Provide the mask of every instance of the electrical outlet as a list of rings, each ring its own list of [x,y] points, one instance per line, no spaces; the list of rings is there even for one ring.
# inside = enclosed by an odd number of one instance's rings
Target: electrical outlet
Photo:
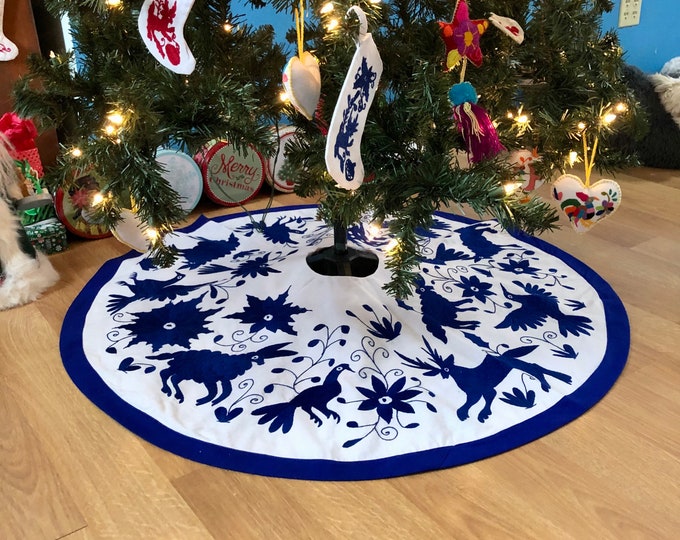
[[[640,16],[642,0],[621,0],[619,15],[619,27],[626,27],[640,24]]]

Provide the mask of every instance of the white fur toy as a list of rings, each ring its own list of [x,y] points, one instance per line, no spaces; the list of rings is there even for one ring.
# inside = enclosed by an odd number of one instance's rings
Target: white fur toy
[[[9,143],[4,135],[0,132],[0,311],[34,301],[47,289],[56,283],[59,277],[45,254],[36,251],[30,244],[16,215],[13,208],[14,203],[22,198],[22,193],[18,183],[15,161],[8,152]]]
[[[660,100],[664,107],[673,118],[680,128],[680,79],[657,73],[657,74],[650,75],[650,79],[655,88]]]

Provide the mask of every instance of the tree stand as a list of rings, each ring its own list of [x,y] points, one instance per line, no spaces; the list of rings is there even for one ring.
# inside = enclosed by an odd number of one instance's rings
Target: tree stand
[[[334,226],[334,246],[319,249],[308,255],[306,259],[308,266],[318,274],[330,276],[343,276],[366,277],[371,275],[377,270],[379,263],[378,256],[369,251],[352,248],[347,246],[347,228],[337,222]]]

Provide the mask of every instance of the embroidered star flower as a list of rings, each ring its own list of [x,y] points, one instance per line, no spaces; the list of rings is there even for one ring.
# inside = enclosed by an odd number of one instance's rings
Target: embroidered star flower
[[[251,295],[247,295],[247,304],[241,312],[228,315],[227,318],[237,319],[246,324],[250,324],[250,332],[255,333],[263,329],[265,329],[273,333],[280,330],[291,335],[298,335],[292,326],[293,322],[293,316],[310,311],[305,308],[286,302],[288,295],[287,290],[275,299],[271,297],[261,299]]]
[[[367,399],[363,400],[359,406],[359,410],[376,410],[378,416],[388,423],[390,423],[395,412],[411,413],[415,412],[413,408],[407,401],[418,395],[421,391],[415,389],[403,390],[406,383],[406,377],[399,378],[391,387],[387,387],[378,377],[373,376],[371,380],[372,388],[357,387],[357,390],[363,394]]]
[[[521,260],[509,259],[507,263],[499,263],[499,267],[504,271],[511,272],[517,274],[524,274],[535,275],[540,269],[531,266],[529,260]]]
[[[263,276],[267,276],[272,273],[281,273],[269,265],[269,254],[252,258],[241,263],[235,268],[230,271],[236,277],[249,277],[254,278],[259,275]]]
[[[192,300],[175,303],[167,303],[161,307],[147,312],[133,313],[134,321],[123,323],[119,328],[129,331],[132,338],[129,345],[134,345],[138,343],[146,343],[151,345],[154,352],[158,350],[165,345],[176,345],[189,348],[191,340],[196,338],[200,334],[210,333],[207,328],[208,318],[218,312],[219,309],[200,311],[198,305],[202,299],[197,298]]]
[[[482,302],[486,302],[486,298],[496,294],[490,290],[492,286],[490,283],[481,282],[478,277],[473,275],[469,279],[465,276],[461,276],[460,282],[455,285],[463,290],[463,297],[473,297]]]

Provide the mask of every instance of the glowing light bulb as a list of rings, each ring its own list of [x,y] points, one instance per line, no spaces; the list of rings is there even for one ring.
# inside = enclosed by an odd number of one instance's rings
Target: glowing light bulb
[[[104,195],[100,192],[98,192],[93,195],[91,202],[91,206],[97,206],[101,204],[104,200],[105,199]]]
[[[73,148],[70,153],[71,153],[72,156],[77,158],[82,156],[82,151],[81,149],[76,147],[77,148]]]
[[[107,120],[110,122],[115,126],[120,126],[122,125],[124,120],[122,114],[118,112],[113,112],[107,115]]]
[[[572,167],[578,160],[578,153],[575,151],[571,151],[569,154],[569,165]]]
[[[370,0],[368,1],[372,4],[377,4],[381,3],[382,0]]]
[[[147,228],[145,232],[145,233],[147,237],[151,242],[155,242],[158,238],[159,236],[158,231],[154,228]]]
[[[613,113],[607,113],[603,118],[604,123],[607,124],[611,124],[617,117],[617,115]]]
[[[332,2],[327,2],[320,10],[320,14],[326,14],[330,13],[334,10],[334,6]]]
[[[121,5],[122,1],[123,0],[106,0],[106,2],[105,2],[107,6],[112,8],[114,7],[118,7]]]
[[[105,134],[110,135],[111,135],[115,134],[116,130],[115,126],[114,126],[111,124],[107,124],[104,129]]]
[[[619,113],[622,113],[627,111],[628,109],[627,105],[625,103],[621,102],[615,106],[615,110]]]
[[[586,128],[586,124],[584,122],[580,122],[577,124],[577,128],[581,131],[582,131]]]
[[[326,26],[326,31],[330,32],[336,29],[339,25],[339,20],[334,18],[330,20]]]
[[[288,92],[284,91],[282,91],[279,95],[280,100],[283,102],[288,102],[290,98]]]
[[[228,33],[230,33],[233,29],[234,27],[229,22],[225,22],[223,26],[224,31]]]
[[[514,114],[513,113],[509,111],[507,114],[507,118],[509,119],[513,119],[514,118]]]
[[[516,118],[516,122],[520,124],[528,124],[529,120],[528,116],[525,114],[521,114]]]
[[[521,188],[522,184],[522,182],[509,182],[503,185],[505,193],[507,196],[511,195]]]

